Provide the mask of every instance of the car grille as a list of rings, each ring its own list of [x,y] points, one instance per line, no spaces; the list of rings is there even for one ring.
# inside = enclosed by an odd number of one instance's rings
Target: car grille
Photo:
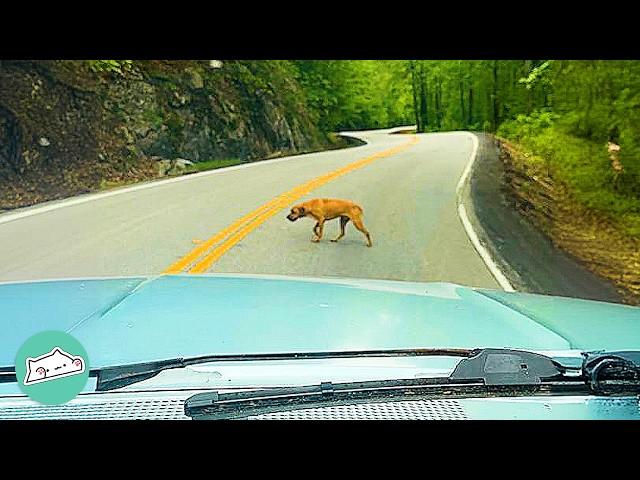
[[[184,412],[184,400],[194,392],[177,394],[159,392],[138,394],[120,394],[115,398],[104,399],[93,396],[81,396],[64,405],[48,406],[24,399],[0,403],[0,420],[25,420],[29,419],[72,420],[184,420],[190,419]],[[468,418],[463,406],[457,400],[418,400],[408,401],[383,402],[302,409],[249,416],[246,420],[430,420],[462,420]]]
[[[358,404],[294,410],[283,412],[277,412],[247,417],[248,420],[405,420],[409,419],[422,420],[463,420],[468,418],[462,405],[457,400],[420,400],[416,401],[404,401]]]
[[[77,398],[65,405],[44,405],[29,401],[19,401],[0,404],[0,420],[52,419],[57,420],[132,420],[143,419],[166,420],[189,420],[184,411],[184,398],[177,398],[168,396],[154,399],[148,398],[125,398],[106,400],[97,400],[91,397]]]

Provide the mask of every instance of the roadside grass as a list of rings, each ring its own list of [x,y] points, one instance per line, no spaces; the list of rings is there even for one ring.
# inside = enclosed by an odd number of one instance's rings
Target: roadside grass
[[[198,162],[194,163],[194,167],[198,172],[216,169],[241,164],[247,162],[237,159],[224,159],[220,160],[211,160]]]
[[[554,178],[565,184],[576,201],[588,208],[605,215],[617,224],[626,234],[640,239],[640,199],[616,191],[614,187],[614,176],[606,146],[568,134],[556,125],[535,131],[515,128],[513,124],[498,130],[498,136],[517,144],[531,165],[542,167]]]
[[[366,143],[355,139],[350,138],[346,138],[335,133],[329,133],[327,136],[327,143],[324,148],[313,149],[306,151],[301,151],[294,154],[288,152],[276,151],[260,160],[253,160],[256,162],[287,156],[298,155],[336,149],[348,148],[352,146],[356,146]],[[250,162],[235,158],[219,159],[196,162],[185,171],[182,175],[207,171],[227,167],[248,163]],[[104,191],[132,185],[140,182],[140,180],[133,179],[121,180],[110,180],[102,179],[99,184],[98,191]],[[155,180],[153,178],[148,180]]]
[[[79,192],[71,192],[64,186],[57,191],[53,190],[41,190],[28,184],[22,185],[11,185],[11,188],[5,188],[0,180],[0,213],[8,212],[18,208],[22,208],[48,201],[61,199],[84,193],[102,192],[146,182],[159,180],[158,167],[149,163],[120,176],[125,178],[118,178],[118,175],[107,175],[110,177],[100,179],[97,185],[85,189]],[[366,144],[366,142],[350,137],[345,137],[331,132],[321,141],[311,148],[294,152],[286,151],[276,151],[267,156],[249,161],[231,158],[227,159],[210,160],[198,162],[184,171],[184,175],[238,165],[287,156],[292,156],[359,146]],[[148,121],[154,121],[158,119],[149,113]],[[47,182],[38,182],[42,184]]]
[[[185,174],[199,172],[221,168],[246,163],[238,159],[223,159],[221,160],[212,160],[195,163],[191,169],[185,172]],[[102,179],[98,189],[100,191],[110,190],[116,188],[128,186],[140,183],[140,181],[136,179],[118,180],[110,180]]]

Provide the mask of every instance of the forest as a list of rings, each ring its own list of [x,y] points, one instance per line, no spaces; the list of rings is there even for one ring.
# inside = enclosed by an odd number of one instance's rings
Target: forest
[[[335,132],[415,125],[419,133],[461,130],[479,133],[498,150],[503,173],[495,173],[495,184],[512,194],[509,205],[527,216],[559,246],[640,299],[640,61],[540,60],[6,60],[0,61],[0,212],[44,202],[182,173],[170,165],[187,164],[198,171],[298,154],[345,147],[351,144]]]

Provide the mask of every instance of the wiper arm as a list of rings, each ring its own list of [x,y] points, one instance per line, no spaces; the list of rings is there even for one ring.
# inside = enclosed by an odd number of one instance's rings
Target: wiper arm
[[[153,377],[165,370],[185,367],[184,358],[176,358],[174,359],[113,367],[107,367],[98,370],[97,376],[98,378],[96,388],[97,391],[106,391],[124,387],[128,385],[140,382]]]
[[[485,385],[538,385],[545,381],[561,378],[569,368],[564,366],[547,356],[526,351],[503,349],[483,349],[478,354],[459,362],[455,369],[449,378],[453,380],[476,379],[482,380]]]
[[[635,394],[640,393],[640,351],[621,351],[617,352],[606,352],[584,353],[584,358],[582,366],[582,373],[585,380],[593,392],[600,395]]]
[[[98,380],[96,390],[101,391],[106,391],[124,387],[153,377],[165,370],[185,367],[191,365],[214,362],[288,360],[372,357],[408,357],[431,356],[446,356],[469,357],[475,354],[480,350],[462,349],[426,349],[406,349],[318,352],[278,353],[254,354],[235,354],[209,355],[186,358],[181,358],[102,368],[97,371]]]

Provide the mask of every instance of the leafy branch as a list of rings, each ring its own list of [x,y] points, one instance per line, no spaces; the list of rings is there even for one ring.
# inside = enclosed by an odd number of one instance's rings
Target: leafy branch
[[[526,89],[530,90],[534,87],[539,83],[548,84],[548,69],[552,61],[545,61],[540,65],[532,69],[527,76],[519,79],[518,83],[525,85]]]
[[[131,69],[133,64],[132,60],[87,60],[90,69],[95,73],[101,73],[105,72],[110,73],[115,73],[119,75],[123,76],[126,71]]]

